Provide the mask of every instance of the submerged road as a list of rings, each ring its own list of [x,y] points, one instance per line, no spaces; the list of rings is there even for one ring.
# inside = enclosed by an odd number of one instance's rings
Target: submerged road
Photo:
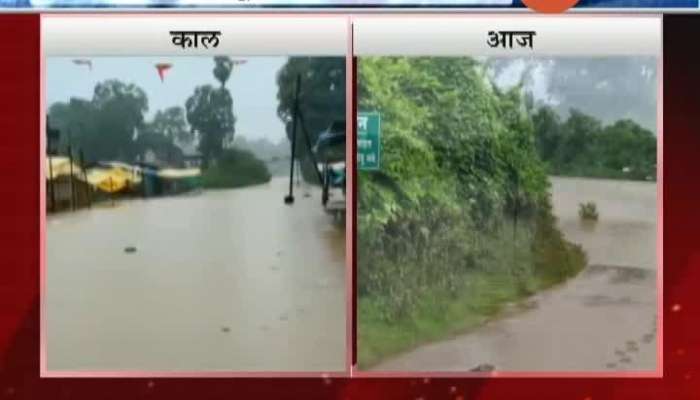
[[[336,371],[345,369],[346,341],[345,227],[335,224],[320,206],[320,192],[316,189],[297,189],[295,206],[283,205],[287,180],[274,177],[269,184],[240,189],[212,191],[183,196],[118,202],[115,206],[96,206],[91,209],[49,216],[47,223],[45,326],[48,370],[134,370],[183,371],[222,370],[245,371]],[[136,248],[133,252],[124,251],[129,246]]]
[[[657,343],[656,237],[657,217],[655,183],[600,180],[555,177],[551,179],[554,211],[559,220],[559,225],[568,240],[581,245],[588,255],[589,265],[582,273],[563,284],[534,296],[520,304],[509,307],[502,316],[472,331],[444,341],[424,345],[378,365],[373,369],[385,371],[467,371],[480,365],[488,365],[499,371],[652,371],[656,369]],[[595,224],[582,223],[578,215],[578,204],[586,201],[596,201],[601,219]]]

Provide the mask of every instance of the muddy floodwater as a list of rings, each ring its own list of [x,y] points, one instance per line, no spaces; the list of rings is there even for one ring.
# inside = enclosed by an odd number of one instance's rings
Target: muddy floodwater
[[[657,278],[656,274],[657,188],[656,183],[553,177],[551,181],[553,207],[560,228],[568,240],[583,246],[590,264],[580,274],[561,285],[533,296],[522,303],[509,306],[502,316],[475,330],[444,341],[428,344],[393,358],[377,366],[378,370],[466,371],[480,366],[502,371],[655,371],[657,364]],[[595,223],[583,223],[578,216],[579,203],[595,201],[600,219]]]
[[[184,196],[122,201],[115,204],[95,206],[91,209],[48,216],[47,222],[45,324],[48,370],[141,370],[330,371],[345,370],[346,339],[345,228],[322,210],[319,190],[306,187],[298,189],[294,206],[283,205],[287,180],[275,177],[269,184],[233,190],[205,191]]]

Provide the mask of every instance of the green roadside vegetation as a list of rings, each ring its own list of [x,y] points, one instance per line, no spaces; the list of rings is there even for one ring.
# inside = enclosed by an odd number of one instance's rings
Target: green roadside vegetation
[[[477,264],[452,277],[457,281],[436,286],[428,285],[421,289],[410,312],[392,318],[387,315],[386,301],[376,297],[361,297],[358,302],[359,314],[361,320],[358,347],[360,367],[369,367],[387,357],[427,342],[438,340],[465,332],[481,325],[500,314],[506,305],[516,303],[534,293],[551,287],[576,274],[585,264],[585,257],[579,248],[566,242],[552,226],[545,222],[540,225],[551,231],[540,231],[536,240],[527,240],[531,233],[527,228],[518,231],[518,245],[512,245],[512,232],[503,232],[488,239]],[[542,246],[536,250],[532,248],[536,246]],[[516,263],[521,266],[517,271]]]
[[[532,113],[524,101],[520,87],[503,92],[491,84],[482,65],[471,58],[416,58],[383,57],[359,59],[358,97],[360,110],[382,112],[382,163],[380,171],[360,171],[358,178],[358,353],[360,368],[368,368],[390,356],[428,341],[440,339],[477,326],[496,315],[508,304],[563,281],[579,272],[587,261],[581,249],[565,241],[552,214],[546,165],[539,156]]]
[[[234,188],[266,183],[270,181],[271,175],[265,163],[258,159],[250,151],[233,148],[223,151],[215,165],[211,165],[202,173],[202,184],[204,188],[216,189],[227,188]]]

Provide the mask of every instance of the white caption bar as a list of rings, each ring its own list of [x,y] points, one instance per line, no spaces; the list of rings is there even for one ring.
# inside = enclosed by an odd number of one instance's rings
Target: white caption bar
[[[565,16],[417,16],[376,16],[356,17],[353,21],[355,54],[361,56],[458,56],[462,55],[485,56],[567,55],[573,56],[648,55],[660,55],[662,44],[661,17],[614,17],[569,15]],[[492,47],[488,45],[490,31],[522,32],[534,31],[532,47],[515,45],[507,48],[500,46]]]
[[[118,56],[227,55],[250,56],[344,56],[347,51],[348,37],[346,17],[301,16],[297,17],[275,16],[124,16],[115,15],[97,16],[49,16],[42,17],[42,45],[46,56]],[[185,48],[174,45],[170,31],[220,31],[218,46],[206,48],[202,46]]]

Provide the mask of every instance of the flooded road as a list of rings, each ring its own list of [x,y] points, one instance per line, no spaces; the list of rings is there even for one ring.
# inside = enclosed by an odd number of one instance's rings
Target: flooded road
[[[295,206],[283,205],[287,180],[274,177],[269,184],[241,189],[211,191],[176,197],[123,201],[112,207],[107,206],[50,216],[47,221],[47,272],[45,308],[48,370],[162,370],[307,371],[336,371],[345,369],[346,341],[345,230],[320,208],[320,192],[315,189],[297,190]],[[310,191],[310,197],[303,196],[303,191]]]
[[[657,342],[656,239],[656,183],[566,178],[551,178],[554,212],[567,239],[582,246],[588,256],[589,266],[577,276],[563,284],[533,296],[521,304],[509,306],[502,316],[471,332],[443,341],[425,345],[376,366],[375,370],[467,371],[480,365],[488,365],[502,371],[652,371],[656,369]],[[596,224],[582,223],[578,215],[579,202],[596,202],[600,217]]]

